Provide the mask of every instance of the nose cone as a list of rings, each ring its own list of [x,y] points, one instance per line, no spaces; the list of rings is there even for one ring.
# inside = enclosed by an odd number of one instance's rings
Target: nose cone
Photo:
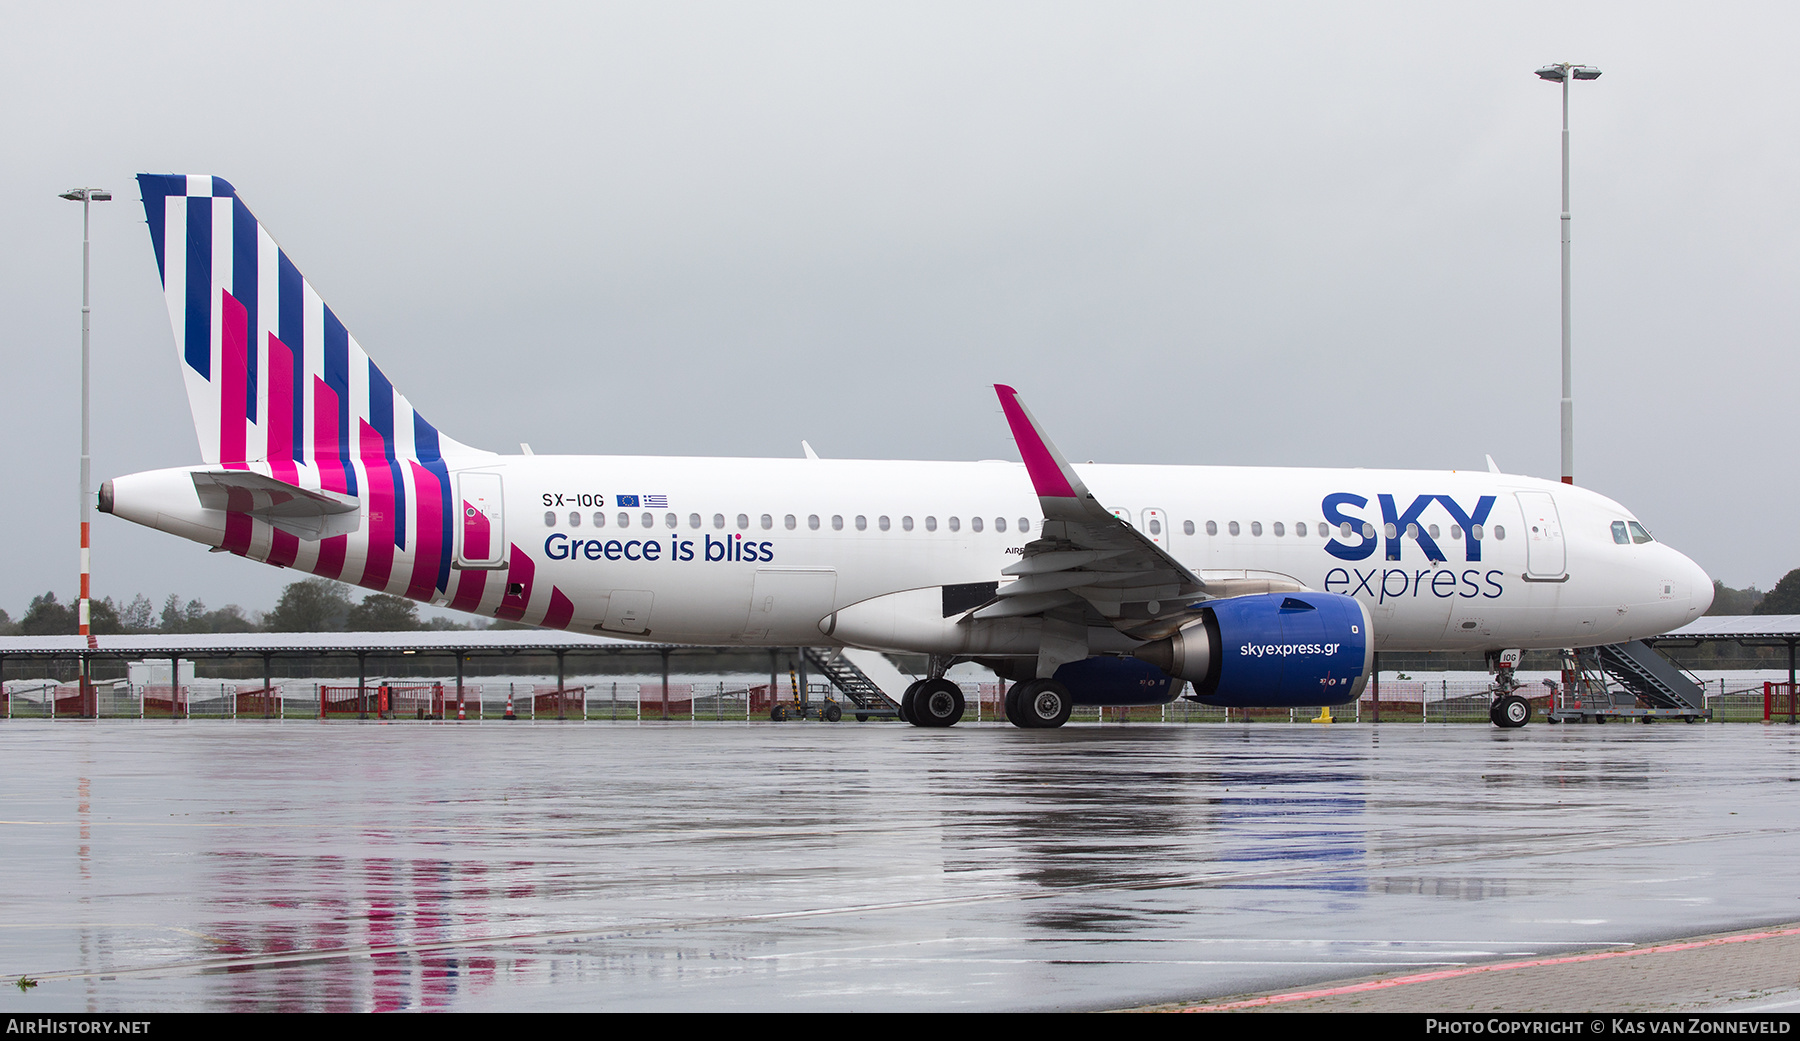
[[[1714,584],[1710,577],[1700,566],[1684,555],[1677,553],[1681,563],[1685,565],[1690,594],[1687,621],[1691,621],[1705,614],[1712,604],[1715,593]]]

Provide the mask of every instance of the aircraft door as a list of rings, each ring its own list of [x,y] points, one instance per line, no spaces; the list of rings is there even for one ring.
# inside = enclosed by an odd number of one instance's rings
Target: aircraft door
[[[1567,574],[1566,551],[1558,513],[1553,497],[1547,492],[1515,492],[1523,513],[1527,546],[1527,578],[1561,578]]]
[[[501,475],[493,473],[466,472],[457,474],[458,512],[456,566],[467,569],[499,569],[507,566]]]
[[[1168,520],[1164,511],[1154,508],[1146,508],[1141,513],[1141,525],[1139,529],[1155,544],[1165,550],[1169,548]]]

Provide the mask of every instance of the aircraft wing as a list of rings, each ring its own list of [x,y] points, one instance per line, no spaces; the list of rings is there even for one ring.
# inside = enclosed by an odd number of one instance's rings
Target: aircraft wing
[[[1002,571],[1019,579],[1001,586],[992,600],[972,612],[975,619],[1026,616],[1081,608],[1083,614],[1097,613],[1108,624],[1139,639],[1156,639],[1175,631],[1198,613],[1192,604],[1211,597],[1207,582],[1098,502],[1050,440],[1011,387],[997,384],[996,391],[1041,504],[1044,520],[1041,536],[1024,547],[1022,559]]]

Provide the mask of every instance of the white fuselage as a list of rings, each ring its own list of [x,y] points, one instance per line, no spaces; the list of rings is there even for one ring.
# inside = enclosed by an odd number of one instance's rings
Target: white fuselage
[[[760,645],[844,643],[930,653],[1035,654],[1036,636],[1025,623],[994,626],[973,645],[938,608],[937,587],[994,582],[1040,529],[1041,509],[1024,467],[1016,463],[631,457],[477,456],[446,459],[451,475],[499,475],[501,546],[511,546],[512,564],[454,606],[490,617],[500,614],[512,579],[520,621],[666,642]],[[1096,498],[1205,580],[1287,578],[1308,588],[1353,596],[1367,606],[1380,650],[1477,650],[1587,646],[1658,634],[1697,618],[1711,602],[1711,582],[1694,562],[1660,542],[1614,538],[1615,526],[1636,521],[1623,507],[1590,491],[1526,477],[1490,473],[1087,464],[1076,468]],[[216,546],[223,540],[224,514],[200,508],[188,467],[116,479],[113,513]],[[364,582],[355,538],[336,578],[405,593],[404,551],[383,583]],[[258,520],[244,556],[267,559],[271,531]],[[307,571],[315,543],[304,543],[290,566]]]

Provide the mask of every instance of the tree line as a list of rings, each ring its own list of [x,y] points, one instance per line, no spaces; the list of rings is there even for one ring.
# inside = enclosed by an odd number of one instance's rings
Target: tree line
[[[140,593],[122,608],[111,597],[90,601],[90,631],[95,634],[189,634],[212,633],[462,630],[488,627],[481,621],[455,622],[444,619],[421,620],[415,600],[383,593],[369,593],[359,602],[353,601],[347,586],[329,579],[311,578],[287,584],[273,609],[263,612],[248,612],[234,603],[211,611],[198,597],[183,603],[177,594],[169,594],[159,612],[148,598]],[[78,632],[77,604],[60,602],[53,591],[33,598],[17,622],[0,608],[0,635],[66,635]]]

